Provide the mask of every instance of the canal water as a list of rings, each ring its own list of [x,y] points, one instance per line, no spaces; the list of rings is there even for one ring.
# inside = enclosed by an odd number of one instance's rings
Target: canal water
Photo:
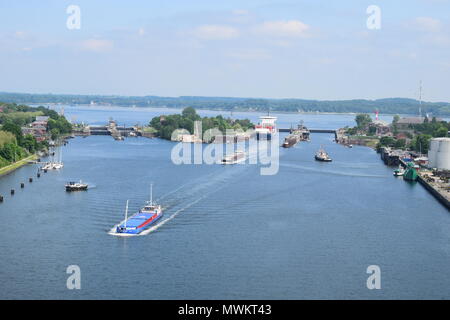
[[[312,134],[310,142],[303,142],[290,149],[280,149],[280,165],[278,175],[260,176],[260,165],[174,165],[170,157],[174,143],[158,139],[134,138],[116,141],[107,136],[77,137],[62,148],[64,169],[36,176],[37,166],[26,166],[0,179],[0,192],[6,199],[0,206],[2,229],[0,236],[0,299],[311,299],[450,298],[450,213],[420,185],[407,183],[392,176],[392,168],[385,167],[374,150],[363,147],[348,148],[335,144],[331,134]],[[161,223],[144,235],[132,237],[118,237],[110,234],[110,230],[123,219],[126,201],[130,200],[130,211],[134,212],[148,200],[150,182],[154,182],[154,196],[166,209]],[[146,123],[158,113],[174,113],[174,110],[156,110],[65,107],[66,117],[101,125],[111,117],[124,124]],[[303,119],[307,127],[332,129],[353,124],[353,115],[299,115],[279,114],[279,126],[289,126]],[[81,290],[67,290],[68,265],[78,265],[81,271]],[[368,290],[366,284],[370,264],[381,268],[381,290]],[[90,184],[88,192],[65,193],[65,182],[80,179]],[[314,152],[323,145],[333,158],[333,163],[314,162]],[[256,119],[258,114],[235,112],[234,117]],[[202,115],[212,115],[218,112],[202,111]],[[17,189],[14,197],[9,194],[10,188]],[[20,188],[20,182],[25,182],[25,189]]]

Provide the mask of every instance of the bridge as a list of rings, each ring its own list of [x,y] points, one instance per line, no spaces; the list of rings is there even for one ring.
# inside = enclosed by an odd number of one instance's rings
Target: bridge
[[[337,141],[338,137],[338,130],[328,129],[308,129],[310,133],[327,133],[334,134]],[[278,131],[281,132],[285,132],[289,133],[294,129],[290,128],[288,129],[284,128],[279,128]]]

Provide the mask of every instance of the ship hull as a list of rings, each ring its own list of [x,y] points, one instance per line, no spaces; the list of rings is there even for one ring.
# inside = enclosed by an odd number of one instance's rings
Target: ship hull
[[[79,191],[85,191],[89,188],[86,186],[82,187],[66,187],[66,191],[68,192]]]
[[[145,230],[152,225],[161,218],[163,214],[161,213],[162,214],[152,216],[133,229],[128,229],[130,228],[124,229],[120,229],[124,226],[122,225],[121,225],[116,228],[116,232],[118,233],[125,234],[138,234]],[[129,221],[132,219],[131,217]]]
[[[320,158],[322,157],[315,156],[315,160],[317,161],[324,162],[331,162],[332,160],[333,159]]]
[[[256,135],[256,139],[259,140],[272,140],[272,133],[261,133],[257,132]]]

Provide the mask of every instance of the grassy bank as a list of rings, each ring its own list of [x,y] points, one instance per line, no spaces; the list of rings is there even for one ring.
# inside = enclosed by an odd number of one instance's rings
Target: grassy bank
[[[27,157],[9,165],[4,167],[0,168],[0,176],[2,176],[11,172],[19,168],[28,163],[28,161],[35,160],[39,157],[35,154],[32,155]]]

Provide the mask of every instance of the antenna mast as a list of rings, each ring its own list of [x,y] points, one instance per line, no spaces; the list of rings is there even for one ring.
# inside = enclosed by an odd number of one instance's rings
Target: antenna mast
[[[419,91],[419,117],[422,117],[422,80],[420,80]]]

